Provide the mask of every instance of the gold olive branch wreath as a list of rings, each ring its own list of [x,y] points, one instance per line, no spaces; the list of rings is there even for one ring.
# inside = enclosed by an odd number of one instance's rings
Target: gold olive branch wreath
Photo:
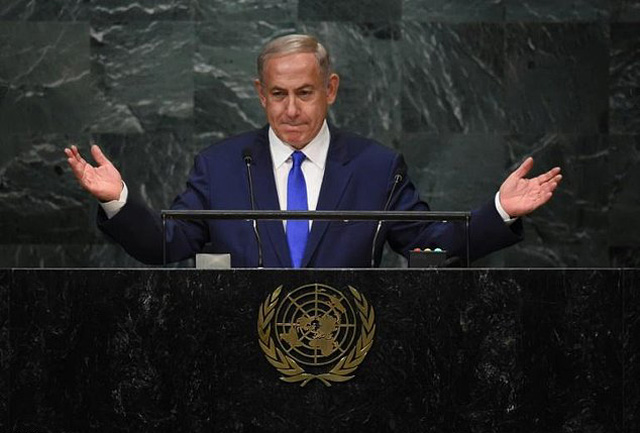
[[[278,370],[282,375],[280,379],[289,383],[301,382],[301,386],[305,386],[310,380],[317,379],[327,386],[331,386],[331,382],[346,382],[354,377],[353,373],[364,360],[373,343],[375,332],[375,312],[364,296],[351,286],[349,286],[350,291],[354,298],[362,322],[361,333],[356,345],[347,355],[342,357],[338,362],[329,372],[316,375],[307,372],[292,358],[286,355],[276,346],[271,334],[271,324],[282,288],[280,285],[273,293],[269,295],[260,306],[257,326],[260,346],[264,353],[268,362]]]

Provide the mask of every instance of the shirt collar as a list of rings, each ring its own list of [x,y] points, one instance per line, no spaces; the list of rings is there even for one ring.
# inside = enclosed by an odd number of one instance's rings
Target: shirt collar
[[[317,135],[301,150],[309,161],[323,170],[326,162],[330,140],[330,132],[325,118],[321,128]],[[289,159],[295,148],[285,143],[279,139],[270,126],[268,133],[270,150],[274,167],[277,169]]]

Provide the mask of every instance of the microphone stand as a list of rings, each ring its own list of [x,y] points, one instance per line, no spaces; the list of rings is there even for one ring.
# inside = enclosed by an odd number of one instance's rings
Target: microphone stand
[[[379,234],[382,226],[383,220],[379,220],[377,226],[374,236],[372,244],[371,253],[371,268],[375,267],[375,257],[376,245]],[[394,182],[384,207],[383,211],[387,211],[389,207],[394,193],[397,186],[402,179],[402,175],[398,173],[394,177]]]
[[[243,153],[244,159],[247,169],[247,174],[251,206],[251,210],[255,212],[255,203],[253,187],[251,171],[252,158],[248,149],[245,149]],[[258,268],[263,268],[263,251],[261,239],[258,229],[256,219],[252,219],[252,226],[258,249]]]

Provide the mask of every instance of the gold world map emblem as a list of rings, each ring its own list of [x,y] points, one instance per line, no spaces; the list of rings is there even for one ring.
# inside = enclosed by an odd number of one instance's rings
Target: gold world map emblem
[[[260,306],[257,326],[260,346],[264,353],[268,362],[283,375],[279,378],[285,382],[305,384],[316,378],[329,387],[332,382],[344,382],[354,378],[353,373],[365,358],[373,343],[375,332],[375,316],[373,308],[362,294],[350,285],[346,294],[339,290],[324,284],[315,283],[301,286],[283,295],[283,285],[270,294]]]

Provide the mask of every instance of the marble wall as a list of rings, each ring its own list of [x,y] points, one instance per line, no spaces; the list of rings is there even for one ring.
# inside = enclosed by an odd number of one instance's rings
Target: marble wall
[[[95,202],[76,186],[61,149],[72,142],[86,151],[91,138],[103,146],[134,190],[155,208],[166,208],[183,186],[195,152],[212,141],[262,125],[265,121],[251,84],[258,47],[273,37],[295,31],[316,34],[329,46],[342,79],[339,98],[330,115],[335,125],[372,137],[406,154],[411,165],[411,175],[426,200],[437,210],[467,210],[491,198],[502,180],[527,154],[536,157],[538,171],[561,164],[566,177],[553,202],[526,219],[526,241],[477,263],[486,266],[640,266],[640,94],[640,1],[622,0],[533,1],[419,0],[248,0],[237,2],[218,0],[54,0],[50,1],[12,0],[0,4],[0,267],[63,266],[136,266],[140,265],[101,235],[94,226]],[[401,265],[400,261],[388,256],[387,265]]]

